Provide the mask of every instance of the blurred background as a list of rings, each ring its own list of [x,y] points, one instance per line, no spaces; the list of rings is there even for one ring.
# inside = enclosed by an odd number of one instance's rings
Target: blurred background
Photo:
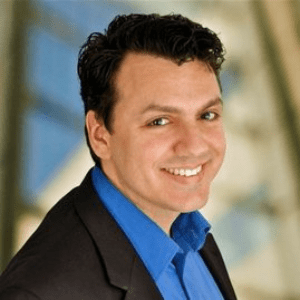
[[[93,164],[89,156],[83,133],[84,119],[76,70],[78,52],[80,47],[91,32],[104,30],[115,15],[134,12],[167,14],[180,13],[212,29],[218,33],[227,50],[227,59],[223,66],[222,79],[228,148],[223,168],[213,185],[210,202],[202,212],[213,225],[213,232],[222,252],[239,299],[284,300],[300,299],[300,185],[300,83],[300,1],[258,1],[184,1],[120,1],[25,1],[0,1],[0,204],[0,272],[39,224],[47,211],[69,190],[80,183],[86,173]]]

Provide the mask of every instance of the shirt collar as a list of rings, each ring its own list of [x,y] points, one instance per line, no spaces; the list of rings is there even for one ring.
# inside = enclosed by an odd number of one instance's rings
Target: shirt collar
[[[206,237],[211,227],[207,221],[198,210],[190,213],[182,213],[175,221],[172,226],[172,237],[179,246],[186,252],[191,251],[189,250],[195,251],[199,251],[203,246],[205,242]]]
[[[198,251],[204,244],[206,235],[210,227],[206,220],[202,216],[199,212],[194,212],[180,215],[173,224],[172,229],[172,239],[154,222],[140,210],[125,196],[113,185],[99,168],[95,167],[92,172],[92,178],[94,186],[101,200],[109,212],[113,217],[125,234],[137,252],[139,256],[154,279],[156,281],[177,253],[182,251],[186,252],[191,250]]]

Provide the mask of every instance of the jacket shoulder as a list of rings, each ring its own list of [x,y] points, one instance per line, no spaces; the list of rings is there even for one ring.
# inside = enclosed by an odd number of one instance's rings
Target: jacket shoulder
[[[20,288],[16,287],[10,287],[0,293],[0,300],[41,300],[37,296],[30,292]]]
[[[99,293],[107,295],[105,299],[121,299],[119,298],[110,298],[114,295],[120,295],[120,290],[114,289],[109,285],[103,260],[98,250],[92,237],[79,216],[74,203],[79,202],[90,201],[89,196],[95,197],[89,173],[82,184],[78,187],[74,189],[61,199],[48,213],[38,228],[12,260],[0,278],[0,299],[33,299],[53,299],[58,300],[62,299],[66,300],[71,299],[99,299]]]

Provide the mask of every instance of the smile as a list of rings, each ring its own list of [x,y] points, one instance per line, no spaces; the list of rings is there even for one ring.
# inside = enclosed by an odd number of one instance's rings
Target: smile
[[[196,168],[192,169],[176,168],[165,168],[164,170],[174,175],[180,176],[191,177],[189,176],[194,176],[200,173],[202,169],[202,167],[201,165]]]

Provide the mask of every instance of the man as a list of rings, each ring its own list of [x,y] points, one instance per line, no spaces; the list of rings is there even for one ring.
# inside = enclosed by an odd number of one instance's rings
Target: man
[[[219,82],[219,72],[223,59],[223,47],[215,33],[179,15],[161,17],[157,15],[131,15],[117,17],[109,26],[106,34],[93,33],[80,51],[78,71],[81,82],[81,94],[85,105],[87,142],[96,165],[88,174],[81,185],[60,200],[48,214],[38,229],[12,261],[0,279],[0,299],[40,299],[44,300],[75,299],[147,299],[236,299],[220,253],[209,231],[210,226],[197,210],[207,203],[210,185],[222,163],[225,150],[225,142],[222,124],[222,103]]]

